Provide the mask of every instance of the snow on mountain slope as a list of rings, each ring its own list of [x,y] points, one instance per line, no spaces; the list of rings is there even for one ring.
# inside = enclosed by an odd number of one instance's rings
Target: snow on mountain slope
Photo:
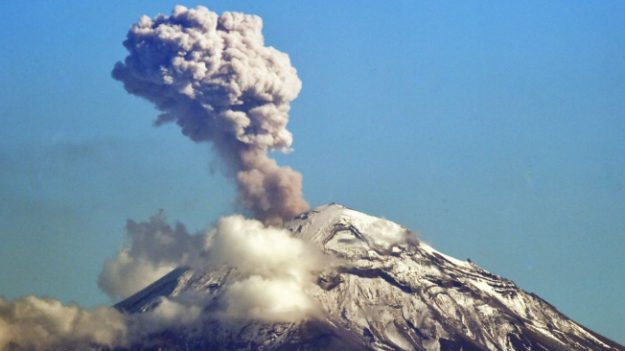
[[[320,271],[316,282],[307,294],[318,304],[319,313],[298,322],[273,322],[253,320],[232,324],[210,318],[192,331],[182,328],[155,335],[147,344],[137,345],[132,349],[176,349],[293,350],[342,350],[351,349],[376,350],[625,350],[622,346],[606,339],[572,321],[536,295],[523,291],[511,281],[488,272],[471,263],[449,257],[418,240],[414,234],[395,223],[332,204],[302,214],[285,225],[295,236],[314,243],[326,254],[329,264]],[[238,273],[227,266],[216,270],[202,271],[185,268],[177,269],[145,289],[117,305],[119,309],[131,313],[140,313],[156,306],[162,296],[174,296],[191,291],[218,302],[229,279]],[[204,313],[210,315],[213,311],[209,304]]]

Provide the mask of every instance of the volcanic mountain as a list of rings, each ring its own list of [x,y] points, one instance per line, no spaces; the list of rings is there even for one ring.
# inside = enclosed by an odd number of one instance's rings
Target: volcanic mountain
[[[154,335],[142,344],[134,344],[133,350],[400,350],[476,351],[481,350],[606,350],[625,351],[624,347],[597,334],[571,320],[537,295],[524,291],[511,281],[489,272],[470,262],[455,259],[436,251],[400,225],[337,205],[331,204],[311,210],[284,224],[293,236],[314,243],[334,262],[319,274],[310,295],[320,312],[297,322],[273,322],[265,320],[251,320],[236,325],[208,319],[200,326],[179,328]],[[191,291],[218,300],[229,280],[237,273],[227,267],[211,271],[199,271],[181,266],[141,291],[116,305],[119,310],[133,314],[139,314],[154,308],[163,297],[172,297]],[[209,303],[203,313],[211,314]]]

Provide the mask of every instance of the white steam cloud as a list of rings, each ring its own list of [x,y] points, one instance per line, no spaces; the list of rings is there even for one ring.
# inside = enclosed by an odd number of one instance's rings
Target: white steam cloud
[[[210,265],[236,267],[239,277],[228,286],[225,295],[227,307],[224,313],[225,318],[244,319],[248,318],[257,319],[291,321],[303,318],[314,311],[314,305],[309,298],[306,291],[313,283],[315,274],[324,266],[320,251],[309,243],[293,237],[288,230],[264,226],[261,222],[244,218],[240,216],[230,216],[220,220],[216,228],[209,237],[208,256]]]
[[[148,339],[151,334],[184,326],[197,326],[208,317],[235,323],[242,320],[297,321],[317,312],[308,292],[313,286],[315,276],[324,265],[320,251],[303,240],[293,237],[288,230],[266,226],[261,222],[236,215],[220,219],[215,227],[202,233],[190,235],[180,223],[173,227],[167,224],[161,212],[145,223],[127,222],[128,242],[104,266],[99,282],[102,288],[114,297],[127,297],[177,267],[186,266],[196,272],[216,271],[224,267],[232,268],[237,274],[231,274],[212,313],[204,315],[202,311],[214,302],[215,297],[188,292],[172,297],[162,297],[154,309],[138,314],[125,314],[112,307],[84,309],[76,305],[65,305],[57,300],[29,296],[10,302],[0,299],[0,351],[13,348],[31,350],[62,348],[89,349],[101,347],[129,347],[134,342]],[[132,281],[143,276],[147,277],[137,282]]]
[[[129,222],[127,228],[129,240],[126,246],[120,249],[115,257],[107,261],[98,281],[102,289],[114,297],[125,298],[177,267],[187,266],[197,271],[216,270],[224,266],[235,268],[238,273],[226,289],[223,297],[226,309],[222,312],[224,318],[250,318],[276,320],[291,320],[301,318],[313,308],[305,291],[313,281],[313,276],[322,266],[321,253],[307,242],[293,237],[288,230],[266,226],[260,222],[237,215],[221,218],[215,228],[200,234],[190,235],[179,223],[175,230],[165,222],[163,214],[159,214],[146,223]],[[141,283],[132,280],[142,276],[148,277]]]
[[[129,93],[148,99],[162,112],[155,123],[177,122],[186,136],[197,142],[208,141],[225,161],[228,173],[236,178],[240,204],[251,211],[255,217],[269,223],[277,223],[305,211],[308,207],[301,190],[302,176],[289,167],[281,167],[267,155],[270,150],[288,151],[292,144],[292,135],[287,129],[291,101],[299,94],[301,83],[286,54],[264,44],[261,17],[226,11],[220,16],[204,7],[192,9],[177,5],[170,16],[160,15],[154,18],[143,16],[130,30],[124,45],[129,53],[123,62],[118,62],[112,73],[114,78],[123,82]]]

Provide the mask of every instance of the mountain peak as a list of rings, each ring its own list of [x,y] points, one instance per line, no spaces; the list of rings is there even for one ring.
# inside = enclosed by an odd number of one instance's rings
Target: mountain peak
[[[339,204],[334,203],[327,205],[321,206],[302,214],[283,225],[302,239],[322,244],[326,247],[331,247],[337,250],[344,251],[351,248],[362,247],[384,251],[401,244],[416,240],[416,236],[405,228],[393,222],[356,211]]]
[[[262,348],[269,350],[296,349],[427,350],[445,351],[468,350],[604,350],[625,351],[623,347],[598,335],[569,319],[536,295],[522,290],[511,281],[491,273],[471,263],[447,256],[418,240],[414,233],[394,222],[359,212],[338,204],[328,204],[304,213],[283,225],[296,237],[320,249],[329,263],[315,272],[316,278],[305,291],[319,310],[301,320],[286,322],[250,319],[237,325],[234,330],[226,328],[221,321],[206,322],[201,333],[172,339],[164,335],[159,340],[159,347],[178,347],[180,342],[198,348],[249,350]],[[118,305],[120,309],[135,313],[152,309],[162,296],[173,296],[189,291],[214,297],[216,302],[236,274],[227,269],[197,270],[188,268],[175,271]]]

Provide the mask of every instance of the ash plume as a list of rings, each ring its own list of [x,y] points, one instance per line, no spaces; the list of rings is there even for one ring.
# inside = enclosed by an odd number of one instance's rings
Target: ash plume
[[[306,210],[308,206],[302,195],[302,175],[288,167],[281,167],[268,155],[269,151],[289,152],[292,142],[292,135],[287,129],[290,106],[301,90],[301,82],[287,55],[264,44],[261,17],[239,13],[229,12],[218,15],[201,6],[194,9],[176,6],[170,16],[160,15],[154,18],[144,16],[130,29],[124,44],[129,53],[123,62],[118,62],[112,72],[113,77],[122,82],[129,93],[150,100],[161,112],[155,125],[176,121],[184,135],[197,142],[209,141],[226,164],[226,174],[236,179],[240,204],[266,223],[279,223]]]
[[[118,311],[109,307],[101,307],[93,309],[84,309],[76,305],[66,305],[57,300],[27,296],[14,301],[7,301],[0,297],[0,350],[51,350],[70,347],[80,350],[88,350],[90,345],[96,344],[106,346],[124,345],[128,342],[129,334],[126,317]]]

